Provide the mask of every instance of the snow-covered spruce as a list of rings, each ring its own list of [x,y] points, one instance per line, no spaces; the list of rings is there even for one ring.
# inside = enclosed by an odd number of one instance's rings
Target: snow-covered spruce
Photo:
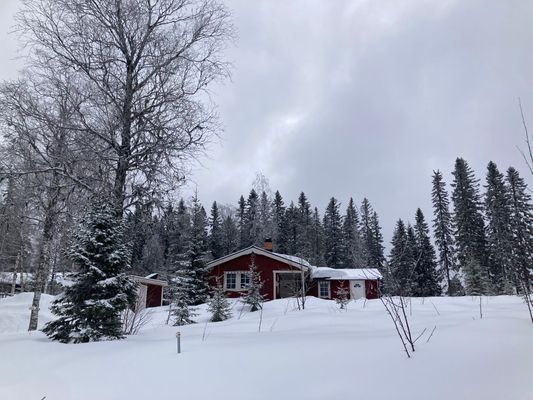
[[[212,296],[208,304],[208,310],[211,314],[211,322],[218,322],[223,321],[231,317],[231,307],[230,303],[225,295],[223,287],[221,283],[217,281],[217,286],[213,289]]]
[[[64,293],[53,303],[51,310],[59,318],[47,324],[43,330],[46,335],[55,340],[66,343],[79,343],[102,340],[119,339],[123,337],[120,313],[135,302],[135,285],[124,273],[129,267],[130,257],[128,248],[123,242],[123,228],[117,221],[110,205],[103,202],[99,202],[94,204],[76,234],[69,253],[70,259],[78,266],[79,271],[74,277],[74,284],[66,289]]]
[[[176,282],[170,285],[168,289],[170,301],[169,310],[169,317],[173,317],[173,326],[181,326],[191,324],[195,322],[192,318],[196,316],[196,309],[190,305],[192,301],[189,295],[190,291],[188,280],[178,277]]]
[[[261,293],[263,287],[263,283],[261,279],[260,272],[257,271],[257,267],[255,261],[255,256],[252,252],[251,257],[251,261],[249,266],[249,270],[247,276],[248,281],[246,290],[242,296],[241,301],[245,304],[250,306],[250,311],[254,312],[262,308],[262,305],[264,301],[264,297]]]

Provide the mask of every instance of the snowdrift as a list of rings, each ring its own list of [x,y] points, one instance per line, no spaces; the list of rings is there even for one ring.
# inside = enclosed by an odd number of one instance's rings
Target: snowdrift
[[[483,298],[483,319],[479,319],[479,298],[418,298],[411,301],[411,322],[414,335],[427,331],[419,340],[413,359],[407,359],[392,325],[379,300],[350,302],[348,312],[340,311],[334,302],[310,298],[304,311],[297,309],[293,299],[265,303],[264,312],[250,313],[234,302],[233,319],[218,323],[209,323],[204,305],[198,308],[197,324],[181,327],[166,326],[166,308],[153,309],[151,322],[139,334],[120,341],[67,345],[49,341],[41,332],[25,333],[31,294],[24,294],[0,301],[0,353],[4,362],[0,364],[0,399],[13,400],[41,399],[68,400],[138,400],[150,398],[171,399],[175,398],[237,400],[355,399],[468,400],[533,399],[533,327],[521,299],[509,296]],[[50,304],[51,297],[45,296],[40,319],[42,323],[51,318],[45,304]],[[176,354],[176,333],[179,329],[182,339],[182,354]],[[436,326],[435,333],[428,343],[429,332]]]

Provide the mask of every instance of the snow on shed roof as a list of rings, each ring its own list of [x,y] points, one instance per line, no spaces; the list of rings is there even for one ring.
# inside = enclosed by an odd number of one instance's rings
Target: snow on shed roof
[[[313,270],[312,274],[312,278],[320,279],[337,280],[371,280],[382,279],[382,276],[378,269],[372,268],[344,269],[338,269],[327,267],[318,267]]]

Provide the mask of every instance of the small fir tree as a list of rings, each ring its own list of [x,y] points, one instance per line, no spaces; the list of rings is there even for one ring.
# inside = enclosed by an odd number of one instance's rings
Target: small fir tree
[[[245,304],[250,306],[250,311],[253,312],[262,309],[262,305],[264,301],[264,297],[261,293],[263,287],[263,283],[260,276],[260,272],[257,271],[257,267],[255,263],[255,256],[256,255],[252,254],[248,274],[247,272],[248,284],[246,290],[241,300]]]
[[[211,321],[214,322],[218,322],[223,321],[231,317],[231,306],[225,294],[224,289],[218,278],[217,280],[217,286],[213,289],[212,296],[208,304],[208,311],[212,314]]]
[[[199,314],[195,313],[196,309],[190,305],[190,299],[187,294],[186,290],[178,290],[173,305],[172,314],[174,321],[173,326],[181,326],[191,324],[196,322],[191,319]]]
[[[123,227],[117,220],[111,206],[104,202],[95,202],[76,234],[70,252],[70,257],[80,270],[74,275],[74,284],[66,288],[64,293],[53,303],[51,310],[59,318],[47,324],[42,331],[51,338],[66,343],[81,343],[93,341],[119,339],[123,338],[122,325],[120,315],[123,310],[135,304],[136,291],[135,285],[124,272],[130,267],[130,251],[123,241]]]
[[[341,310],[346,309],[349,302],[349,292],[348,288],[345,287],[344,282],[345,281],[339,281],[339,286],[336,291],[336,302],[339,306]]]

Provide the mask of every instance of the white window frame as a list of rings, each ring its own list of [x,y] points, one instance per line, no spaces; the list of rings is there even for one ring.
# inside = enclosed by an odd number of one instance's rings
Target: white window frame
[[[331,282],[328,280],[320,280],[318,283],[318,297],[324,299],[330,299],[331,297]],[[323,296],[322,293],[322,286],[325,285],[326,285],[327,289],[327,296]]]
[[[238,285],[237,280],[238,282],[238,273],[235,271],[228,271],[224,273],[224,290],[227,291],[233,291],[237,290]],[[235,287],[228,288],[228,275],[234,275],[235,277]]]
[[[250,285],[251,281],[249,272],[240,272],[239,277],[239,288],[242,290],[247,290],[249,285]],[[244,281],[247,280],[247,282]]]
[[[225,271],[224,274],[224,290],[226,291],[235,292],[239,292],[247,290],[247,287],[243,287],[242,285],[243,279],[242,281],[242,276],[246,276],[250,273],[247,271]],[[235,288],[228,288],[227,285],[227,276],[228,274],[235,275]]]

